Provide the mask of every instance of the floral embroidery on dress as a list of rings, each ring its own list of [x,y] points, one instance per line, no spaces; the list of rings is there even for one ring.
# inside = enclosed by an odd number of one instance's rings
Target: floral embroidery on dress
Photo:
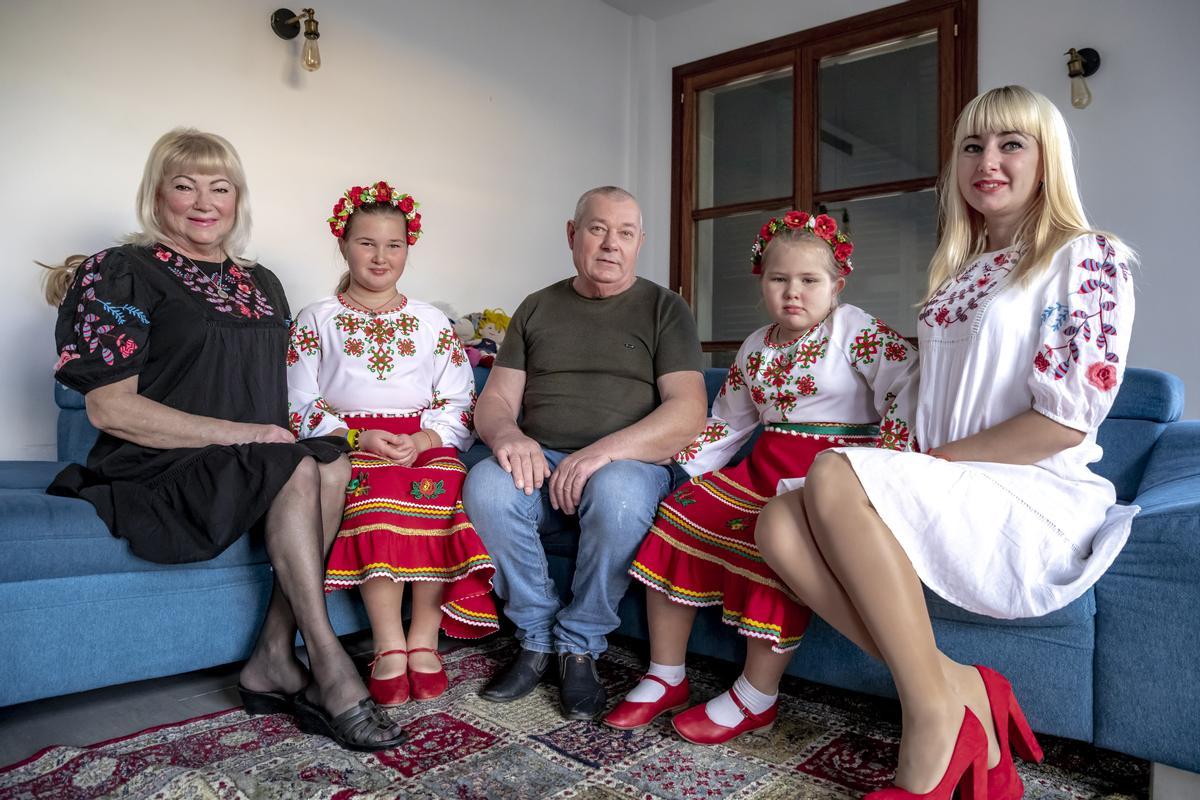
[[[275,312],[264,292],[257,288],[251,275],[243,268],[235,264],[211,274],[206,273],[194,262],[160,244],[155,247],[154,256],[191,291],[199,294],[219,312],[242,318],[255,319],[273,316]]]
[[[475,429],[474,418],[474,414],[477,402],[477,395],[473,388],[469,393],[469,405],[468,409],[460,413],[460,422],[467,430],[473,432]]]
[[[817,394],[818,388],[815,379],[807,372],[827,355],[830,338],[827,334],[816,340],[807,338],[820,328],[819,324],[785,344],[775,345],[770,340],[777,326],[771,325],[763,338],[765,350],[754,350],[746,356],[746,374],[737,373],[737,379],[744,385],[749,385],[751,399],[760,410],[770,406],[779,412],[784,423],[788,421],[788,413],[795,409],[801,396],[807,397]]]
[[[977,309],[981,301],[991,293],[1016,266],[1018,257],[1011,257],[1006,250],[989,259],[979,259],[961,274],[951,279],[934,293],[924,305],[917,318],[929,327],[940,326],[945,327],[971,319],[967,311]]]
[[[435,482],[430,478],[425,478],[418,481],[412,481],[410,493],[415,500],[430,499],[435,499],[446,492],[444,481],[440,480]]]
[[[456,366],[461,366],[468,360],[460,340],[456,333],[451,328],[443,328],[439,333],[434,355],[444,355],[449,352],[451,362]]]
[[[851,357],[851,364],[873,364],[875,355],[879,352],[881,341],[877,332],[869,329],[863,329],[855,337],[850,345]]]
[[[1121,360],[1111,347],[1111,338],[1119,333],[1112,321],[1117,305],[1114,298],[1116,280],[1129,280],[1127,263],[1113,263],[1117,253],[1104,236],[1098,235],[1094,237],[1101,250],[1102,260],[1085,258],[1074,267],[1084,272],[1084,278],[1074,293],[1080,297],[1080,304],[1088,306],[1070,311],[1058,301],[1048,306],[1041,313],[1042,322],[1052,333],[1056,333],[1059,344],[1045,343],[1034,358],[1034,368],[1043,373],[1051,372],[1055,380],[1061,380],[1070,372],[1072,365],[1080,361],[1081,349],[1089,343],[1103,353],[1103,361],[1092,363],[1085,374],[1088,383],[1102,391],[1109,391],[1117,385],[1116,365]]]
[[[747,384],[736,361],[730,365],[727,377],[720,390],[719,395],[724,396],[729,392],[735,392]]]
[[[690,443],[681,450],[673,459],[679,463],[685,463],[695,459],[706,444],[716,442],[727,437],[730,430],[729,425],[723,422],[718,421],[711,423]]]
[[[114,366],[119,358],[125,360],[132,356],[139,348],[138,342],[119,327],[135,320],[143,325],[150,326],[150,320],[144,311],[131,304],[117,304],[97,297],[96,284],[101,283],[105,277],[98,268],[108,251],[102,251],[88,259],[79,268],[79,283],[81,290],[78,300],[73,330],[77,340],[62,349],[54,368],[56,372],[69,362],[81,357],[80,348],[86,348],[88,355],[98,352],[106,365]]]
[[[415,317],[405,313],[363,317],[364,312],[359,312],[348,308],[334,317],[334,325],[337,330],[349,335],[342,347],[343,353],[354,358],[367,357],[368,370],[375,374],[377,380],[385,380],[388,373],[392,372],[397,357],[413,357],[416,353],[415,343],[407,335],[419,330],[419,320]]]

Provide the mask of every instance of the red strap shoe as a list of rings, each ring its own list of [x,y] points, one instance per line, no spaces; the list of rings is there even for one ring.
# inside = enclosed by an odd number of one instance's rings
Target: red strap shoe
[[[988,771],[988,800],[1019,800],[1023,795],[1024,786],[1015,767],[1012,755],[1012,748],[1025,760],[1040,763],[1044,755],[1013,693],[1010,682],[1001,674],[982,665],[975,665],[982,678],[988,698],[1000,753],[1000,762]]]
[[[438,671],[431,673],[414,671],[409,661],[408,679],[411,685],[411,697],[417,701],[425,701],[434,699],[445,693],[448,688],[448,677],[444,669],[440,667]],[[442,661],[440,654],[433,648],[411,648],[408,653],[428,652],[434,654],[441,665]]]
[[[623,700],[611,711],[603,717],[602,722],[609,727],[621,730],[630,730],[639,729],[647,726],[664,713],[675,712],[686,708],[689,698],[689,683],[686,677],[676,686],[672,686],[657,676],[648,674],[643,676],[643,680],[650,680],[661,684],[665,689],[664,695],[658,700],[651,702],[638,702]]]
[[[956,788],[960,790],[960,800],[990,800],[987,791],[987,738],[982,724],[969,708],[964,707],[965,712],[946,771],[939,783],[929,793],[917,794],[893,785],[866,795],[864,800],[951,800]]]
[[[402,705],[409,699],[410,693],[409,679],[407,673],[403,672],[396,676],[390,678],[378,679],[374,677],[374,670],[379,661],[387,656],[397,654],[407,654],[408,650],[394,649],[377,653],[369,665],[370,673],[367,683],[367,687],[371,696],[380,707],[392,707]]]
[[[778,714],[778,701],[761,714],[754,714],[747,709],[736,693],[730,690],[729,695],[743,716],[742,720],[732,728],[717,724],[708,717],[703,702],[672,718],[672,725],[682,738],[692,743],[705,745],[722,744],[749,732],[760,730],[765,732],[773,726]]]

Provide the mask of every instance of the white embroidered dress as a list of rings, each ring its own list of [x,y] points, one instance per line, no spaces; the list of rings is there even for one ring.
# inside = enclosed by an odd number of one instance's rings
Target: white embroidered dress
[[[897,332],[856,306],[843,304],[798,340],[782,344],[771,344],[772,324],[753,332],[743,343],[715,402],[705,430],[675,458],[690,475],[696,476],[725,466],[760,424],[879,425],[883,447],[911,450],[911,427],[916,401],[917,353]],[[780,479],[779,493],[803,485],[804,477]]]
[[[1087,590],[1110,565],[1126,541],[1137,506],[1116,506],[1113,485],[1087,468],[1103,455],[1095,434],[1114,401],[1124,368],[1134,311],[1133,286],[1125,254],[1101,236],[1078,237],[1056,252],[1048,269],[1026,288],[1011,278],[1020,252],[1011,249],[984,254],[931,298],[919,315],[920,396],[916,414],[916,437],[925,450],[975,434],[1031,409],[1087,435],[1082,443],[1033,465],[945,461],[922,455],[849,448],[841,451],[848,457],[875,508],[901,544],[922,581],[939,596],[969,611],[999,618],[1037,617],[1066,605]]]
[[[347,305],[336,295],[308,305],[296,316],[288,356],[289,414],[292,431],[300,438],[319,436],[347,427],[341,417],[370,416],[420,416],[420,426],[437,432],[445,446],[467,450],[473,441],[474,379],[466,355],[446,316],[432,305],[407,297],[399,308],[380,314],[369,314]]]

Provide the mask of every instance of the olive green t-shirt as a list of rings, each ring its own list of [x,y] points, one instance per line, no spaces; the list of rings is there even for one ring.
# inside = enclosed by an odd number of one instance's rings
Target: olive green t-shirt
[[[646,279],[638,278],[628,290],[611,297],[593,300],[575,292],[571,277],[529,295],[519,306],[511,320],[494,365],[526,372],[521,429],[548,450],[576,451],[647,416],[661,403],[655,379],[667,373],[702,370],[702,354],[691,311],[679,296]]]

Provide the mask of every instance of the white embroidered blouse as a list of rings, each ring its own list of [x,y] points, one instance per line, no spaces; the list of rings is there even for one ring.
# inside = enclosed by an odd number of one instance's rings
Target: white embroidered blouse
[[[304,307],[293,322],[287,359],[290,428],[298,438],[321,436],[346,427],[343,416],[420,416],[421,427],[437,432],[444,445],[466,450],[474,440],[473,412],[475,400],[473,373],[460,341],[446,316],[434,306],[402,295],[402,305],[385,313],[371,314],[348,305],[338,294]]]
[[[879,424],[884,448],[910,451],[914,446],[911,430],[916,403],[918,363],[917,352],[897,332],[856,306],[844,304],[799,338],[781,345],[770,342],[775,326],[770,324],[752,333],[742,345],[714,404],[704,431],[674,458],[693,477],[725,466],[760,423],[812,423]]]

